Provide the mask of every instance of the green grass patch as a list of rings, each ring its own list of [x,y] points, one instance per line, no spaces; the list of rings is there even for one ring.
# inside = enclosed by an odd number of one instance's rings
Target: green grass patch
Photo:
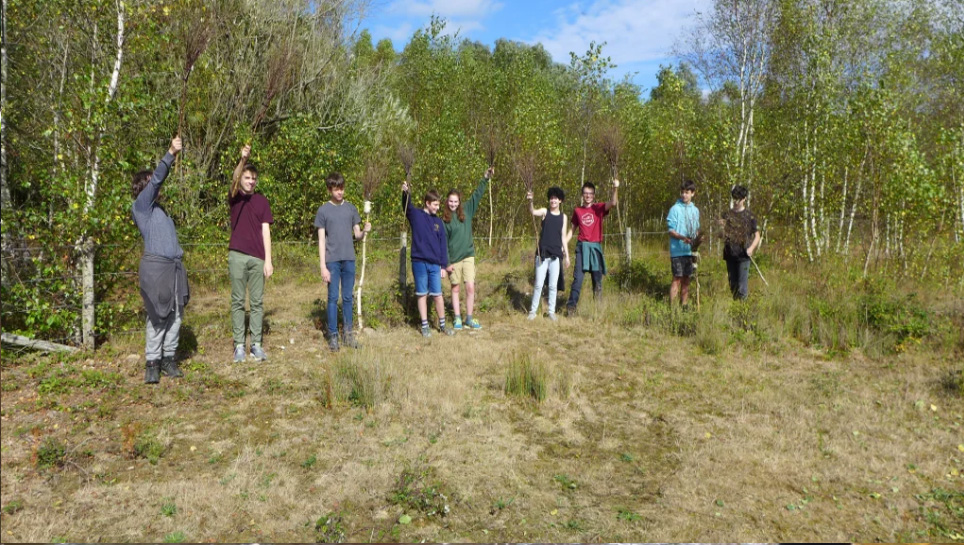
[[[507,395],[518,397],[529,397],[538,402],[542,402],[547,398],[549,391],[549,371],[543,362],[534,360],[527,352],[511,358],[507,367],[504,390]]]

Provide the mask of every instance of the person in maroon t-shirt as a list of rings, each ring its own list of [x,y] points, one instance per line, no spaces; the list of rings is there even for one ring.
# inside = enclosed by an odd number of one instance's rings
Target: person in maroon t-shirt
[[[613,189],[611,201],[602,203],[594,203],[595,195],[595,186],[590,182],[584,183],[582,189],[582,205],[575,208],[571,217],[574,230],[578,233],[573,270],[573,279],[567,304],[567,315],[571,316],[575,315],[579,300],[583,280],[586,272],[591,273],[594,295],[598,300],[602,293],[602,276],[607,273],[601,245],[603,238],[603,219],[613,207],[618,206],[618,180],[613,180]]]
[[[245,297],[247,293],[250,303],[250,315],[249,328],[251,335],[250,357],[263,362],[268,357],[262,347],[263,297],[265,280],[273,274],[271,247],[270,224],[274,222],[270,206],[265,196],[253,192],[257,183],[258,172],[255,166],[247,162],[251,149],[249,144],[241,149],[241,159],[234,172],[228,203],[230,208],[231,230],[228,261],[231,284],[231,314],[234,343],[234,362],[242,362],[245,358]]]

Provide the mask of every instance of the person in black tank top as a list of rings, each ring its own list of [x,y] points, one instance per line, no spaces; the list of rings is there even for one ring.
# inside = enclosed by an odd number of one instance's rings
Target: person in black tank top
[[[548,272],[549,291],[548,298],[548,317],[553,321],[557,320],[555,312],[558,282],[561,266],[569,267],[568,243],[571,236],[566,215],[561,211],[561,205],[564,200],[564,193],[561,188],[551,187],[547,193],[549,208],[534,208],[532,191],[527,193],[530,212],[533,216],[542,218],[542,228],[538,244],[534,288],[528,319],[532,321],[536,317],[541,299],[541,292]]]

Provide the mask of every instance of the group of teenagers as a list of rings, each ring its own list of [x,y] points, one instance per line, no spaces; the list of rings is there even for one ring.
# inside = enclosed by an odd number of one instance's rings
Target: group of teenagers
[[[428,296],[434,299],[439,332],[450,336],[463,329],[482,329],[474,312],[476,269],[472,222],[495,169],[490,166],[467,201],[456,188],[448,192],[444,205],[434,188],[425,192],[420,206],[413,204],[407,182],[401,183],[401,204],[412,232],[411,263],[422,335],[430,338],[433,329],[429,322]],[[175,225],[163,207],[160,190],[183,144],[176,136],[155,169],[136,172],[132,184],[132,216],[143,238],[144,248],[139,268],[139,284],[147,315],[145,338],[145,383],[156,384],[162,376],[183,377],[176,358],[182,316],[191,295]],[[581,201],[569,217],[561,210],[566,195],[559,186],[547,189],[547,207],[536,207],[531,190],[526,195],[531,215],[542,220],[535,257],[535,281],[527,319],[537,319],[544,285],[548,285],[548,319],[557,321],[556,302],[563,269],[574,266],[566,314],[575,316],[585,275],[591,276],[594,297],[601,298],[603,277],[607,271],[602,245],[604,219],[618,203],[619,180],[613,180],[611,200],[597,203],[595,185],[587,181],[581,188]],[[259,169],[249,161],[251,147],[243,146],[227,197],[231,231],[228,249],[228,266],[231,288],[231,316],[235,362],[268,359],[262,343],[264,281],[273,274],[270,227],[274,220],[268,199],[255,191]],[[359,347],[353,328],[355,267],[355,243],[371,232],[371,223],[363,223],[357,207],[345,200],[345,178],[335,171],[325,179],[330,199],[318,208],[313,225],[318,231],[319,268],[327,289],[327,325],[329,350],[338,351],[341,345]],[[672,275],[669,299],[686,307],[700,243],[700,213],[694,202],[696,184],[688,179],[681,184],[680,196],[667,215]],[[718,220],[733,298],[746,298],[750,259],[761,241],[756,219],[746,207],[747,189],[738,185],[731,190],[732,208]],[[454,322],[447,326],[441,279],[449,278]],[[466,314],[463,321],[460,302],[463,285],[465,290]],[[569,243],[575,233],[575,260],[570,260]],[[338,330],[338,301],[342,307],[342,336]],[[245,299],[251,308],[246,332]],[[246,350],[246,333],[250,335],[250,350]]]

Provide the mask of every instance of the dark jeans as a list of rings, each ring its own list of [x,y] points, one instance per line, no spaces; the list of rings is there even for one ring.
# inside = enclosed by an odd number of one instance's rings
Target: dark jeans
[[[573,267],[574,271],[572,284],[570,290],[570,295],[567,302],[567,307],[574,308],[578,306],[582,285],[586,271],[583,270],[582,265],[581,245],[577,243]],[[593,288],[594,297],[600,297],[602,293],[602,279],[603,275],[601,270],[590,272]]]
[[[353,290],[355,278],[355,260],[345,261],[326,262],[331,277],[331,281],[328,286],[327,315],[329,334],[333,337],[337,336],[338,327],[337,323],[339,288],[341,287],[342,309],[344,328],[345,333],[352,331],[353,317]]]
[[[748,295],[748,279],[750,263],[748,259],[739,260],[727,259],[726,261],[728,273],[729,285],[734,299],[746,299]]]

